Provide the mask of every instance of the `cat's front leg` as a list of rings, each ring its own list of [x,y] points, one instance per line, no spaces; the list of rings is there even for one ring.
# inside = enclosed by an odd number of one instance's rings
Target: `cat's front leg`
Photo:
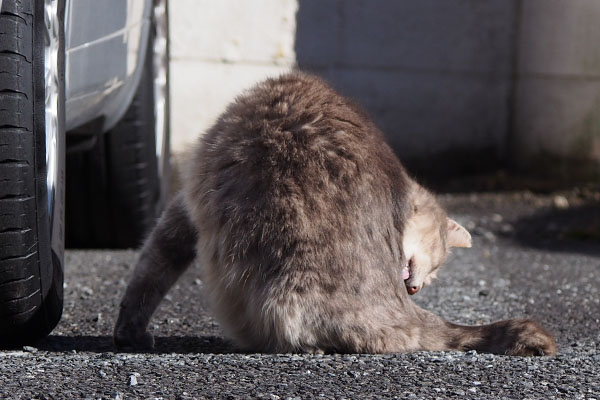
[[[178,195],[168,206],[144,245],[123,299],[120,306],[120,310],[114,333],[114,340],[117,347],[126,350],[138,350],[151,349],[154,344],[153,336],[145,331],[152,315],[169,289],[195,258],[195,248],[197,235],[196,230],[189,218],[184,204],[182,195]]]

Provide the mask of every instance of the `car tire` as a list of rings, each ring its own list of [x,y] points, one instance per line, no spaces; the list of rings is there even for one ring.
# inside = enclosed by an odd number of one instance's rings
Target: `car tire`
[[[69,177],[67,184],[67,243],[68,247],[123,248],[132,248],[140,245],[162,210],[168,190],[169,175],[168,64],[166,1],[154,1],[158,5],[164,5],[161,11],[155,7],[152,27],[140,82],[131,104],[121,121],[108,132],[97,136],[98,140],[91,150],[68,155],[67,162]],[[163,94],[155,96],[159,79],[162,83]],[[163,59],[162,70],[156,67],[157,59]],[[159,71],[164,77],[156,77]],[[164,13],[157,17],[157,12]]]
[[[64,162],[64,0],[24,0],[1,2],[0,19],[0,298],[0,347],[20,345],[35,341],[49,333],[59,321],[62,314],[64,246],[64,191],[65,187]]]

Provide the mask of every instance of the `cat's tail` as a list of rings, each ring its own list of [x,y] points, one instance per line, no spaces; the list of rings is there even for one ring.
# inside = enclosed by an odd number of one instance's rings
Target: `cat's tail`
[[[556,342],[552,335],[533,319],[512,319],[479,326],[463,326],[444,321],[445,326],[443,330],[447,349],[464,351],[473,350],[490,353],[520,356],[534,356],[555,355],[557,351]]]

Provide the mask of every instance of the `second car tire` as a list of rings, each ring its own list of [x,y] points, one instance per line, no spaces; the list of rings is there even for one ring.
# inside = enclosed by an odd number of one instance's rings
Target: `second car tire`
[[[156,64],[155,41],[167,38],[157,35],[157,21],[153,20],[153,32],[150,36],[141,78],[137,91],[128,110],[120,122],[108,132],[98,134],[96,144],[90,149],[67,155],[68,178],[67,183],[67,246],[72,247],[130,248],[139,246],[161,212],[167,190],[169,157],[168,144],[168,95],[162,100],[166,101],[159,122],[164,123],[163,138],[159,137],[155,109],[159,99],[155,98],[156,74]],[[164,83],[168,85],[168,70],[167,75]]]

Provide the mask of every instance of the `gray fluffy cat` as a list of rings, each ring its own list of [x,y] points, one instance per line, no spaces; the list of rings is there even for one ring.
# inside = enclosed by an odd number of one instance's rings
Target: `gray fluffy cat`
[[[470,247],[471,237],[465,229],[448,218],[430,193],[410,179],[379,131],[360,110],[318,78],[296,72],[262,82],[236,100],[206,135],[202,136],[184,180],[184,188],[167,209],[144,246],[122,303],[115,331],[115,343],[122,348],[136,349],[151,348],[154,340],[146,330],[150,318],[167,291],[195,258],[198,262],[215,316],[228,336],[244,349],[267,352],[333,352],[378,353],[423,350],[470,350],[515,355],[555,355],[555,339],[538,324],[528,319],[509,320],[481,326],[458,326],[421,308],[408,298],[433,278],[452,246]]]

